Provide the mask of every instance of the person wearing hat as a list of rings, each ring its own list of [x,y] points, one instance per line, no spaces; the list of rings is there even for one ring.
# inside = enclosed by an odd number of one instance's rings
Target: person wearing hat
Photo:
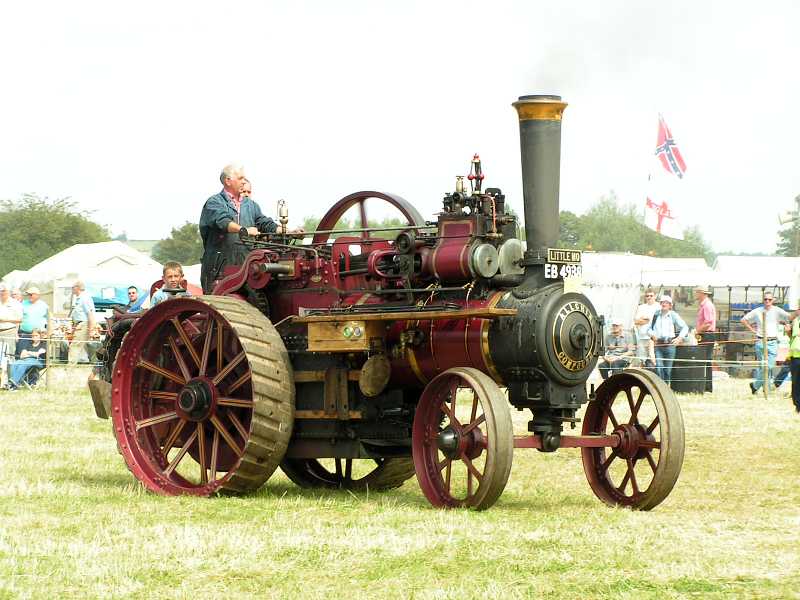
[[[790,315],[780,307],[774,305],[774,295],[766,290],[763,295],[764,304],[750,311],[741,319],[741,323],[755,335],[755,358],[760,364],[764,359],[764,337],[766,342],[768,373],[768,378],[772,379],[772,373],[776,363],[778,346],[778,329],[781,324],[789,323],[792,319]],[[754,381],[749,383],[751,393],[755,394],[765,384],[763,369],[759,367],[755,369]]]
[[[660,302],[660,310],[655,313],[648,332],[655,345],[656,372],[667,384],[671,384],[671,375],[677,346],[684,340],[688,333],[688,327],[679,314],[672,309],[673,305],[672,298],[667,295],[662,295]]]
[[[630,363],[629,357],[634,354],[634,345],[632,339],[624,333],[622,326],[622,320],[614,317],[611,321],[611,332],[605,337],[605,354],[598,360],[598,368],[603,379],[608,379],[608,377],[625,369]]]
[[[0,284],[0,370],[3,374],[7,374],[8,359],[15,355],[16,349],[18,328],[22,318],[22,308],[19,302],[12,298],[8,287],[4,284]]]
[[[699,287],[694,290],[695,297],[699,304],[696,320],[696,326],[695,330],[698,338],[700,353],[704,360],[704,369],[705,391],[709,392],[713,392],[712,366],[712,358],[715,340],[716,340],[716,310],[714,305],[710,298],[711,292],[710,288],[706,287]]]
[[[44,301],[40,299],[40,292],[39,288],[35,286],[27,287],[26,294],[27,298],[22,303],[22,321],[20,325],[20,339],[30,339],[33,331],[38,330],[43,333],[47,328],[49,310],[48,306]]]
[[[73,336],[69,346],[68,360],[71,365],[80,362],[89,362],[89,356],[87,350],[88,342],[96,327],[96,317],[95,308],[92,297],[86,290],[86,286],[81,280],[73,282],[72,291],[72,309],[70,315],[73,326]]]

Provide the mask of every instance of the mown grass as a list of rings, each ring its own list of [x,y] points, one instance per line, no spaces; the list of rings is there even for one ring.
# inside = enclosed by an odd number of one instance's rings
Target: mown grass
[[[81,389],[58,392],[19,392],[0,396],[0,598],[130,597],[389,598],[800,598],[800,420],[788,398],[753,398],[742,381],[719,383],[716,394],[680,396],[686,424],[686,457],[681,477],[670,498],[650,513],[612,509],[598,502],[587,485],[577,449],[547,455],[518,449],[508,488],[494,507],[482,513],[430,509],[413,478],[397,491],[379,494],[303,491],[278,473],[256,494],[241,498],[163,498],[144,492],[131,476],[116,451],[109,422],[95,419],[88,394]]]

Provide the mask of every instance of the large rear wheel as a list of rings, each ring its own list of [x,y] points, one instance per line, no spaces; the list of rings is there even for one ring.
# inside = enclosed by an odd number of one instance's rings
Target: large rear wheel
[[[269,320],[253,306],[231,297],[203,296],[192,298],[175,298],[159,304],[143,315],[127,334],[114,364],[112,416],[119,447],[131,472],[151,491],[167,495],[188,494],[207,496],[219,491],[244,492],[257,489],[270,477],[285,454],[292,428],[294,413],[294,390],[293,373],[285,346]]]

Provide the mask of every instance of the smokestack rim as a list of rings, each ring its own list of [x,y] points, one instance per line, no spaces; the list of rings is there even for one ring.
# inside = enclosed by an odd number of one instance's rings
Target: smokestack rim
[[[561,121],[563,111],[567,107],[567,103],[562,101],[560,95],[552,95],[541,94],[537,95],[530,95],[520,96],[517,102],[511,103],[518,113],[518,117],[520,122],[533,120],[538,121]]]

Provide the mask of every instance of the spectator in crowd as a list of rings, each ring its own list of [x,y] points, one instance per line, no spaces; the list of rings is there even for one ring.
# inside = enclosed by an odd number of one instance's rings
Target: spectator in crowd
[[[73,334],[69,349],[69,364],[75,364],[82,362],[89,362],[89,356],[87,350],[88,342],[95,331],[97,322],[94,304],[91,295],[86,291],[84,282],[77,280],[72,287],[72,309],[70,315],[73,327]]]
[[[18,327],[22,319],[22,307],[19,302],[13,299],[7,286],[0,284],[0,368],[3,374],[7,374],[8,359],[15,356],[16,351]]]
[[[22,303],[22,320],[20,326],[20,339],[30,339],[34,330],[47,331],[49,310],[48,306],[44,301],[40,299],[40,292],[39,288],[35,286],[31,286],[26,291],[27,298]]]
[[[137,308],[139,304],[138,288],[135,286],[131,286],[127,289],[128,303],[125,308],[125,312],[137,312]]]
[[[790,353],[789,353],[791,341],[790,337],[792,332],[793,323],[784,324],[782,332],[780,327],[778,330],[778,349],[776,359],[776,366],[781,357],[781,350],[784,346],[787,352],[782,364],[773,380],[774,386],[777,390],[789,376],[791,371],[790,364]]]
[[[794,406],[797,413],[800,413],[800,317],[796,313],[794,318],[791,323],[789,350],[788,354],[789,368],[791,375],[791,393]],[[776,383],[776,387],[781,384]]]
[[[638,307],[634,317],[634,322],[636,334],[636,355],[644,366],[654,366],[655,360],[654,356],[653,343],[648,332],[654,315],[659,308],[659,306],[655,299],[655,291],[649,287],[645,290],[644,297],[644,303]]]
[[[763,298],[764,304],[750,311],[741,319],[741,323],[755,335],[755,354],[757,362],[762,362],[764,358],[764,346],[766,341],[768,386],[776,361],[778,346],[778,328],[781,323],[787,323],[791,321],[790,315],[780,307],[774,306],[774,295],[770,292],[765,292]],[[749,383],[752,395],[756,393],[765,384],[763,369],[759,367],[755,369],[754,381]]]
[[[698,338],[700,354],[703,358],[704,362],[704,369],[705,391],[709,392],[713,392],[713,384],[712,361],[714,346],[716,339],[716,309],[710,297],[711,293],[710,289],[706,287],[695,288],[695,297],[699,304],[696,320],[696,333]]]
[[[23,296],[22,292],[20,288],[13,288],[11,292],[11,297],[15,300],[21,304],[23,301]]]
[[[660,300],[660,310],[656,312],[652,320],[648,333],[655,345],[654,351],[656,360],[656,372],[667,384],[671,384],[671,376],[677,347],[686,337],[689,331],[688,327],[679,314],[672,309],[673,305],[672,298],[667,295],[663,295]]]
[[[616,318],[611,320],[611,332],[606,335],[605,342],[605,355],[600,358],[598,362],[598,366],[601,376],[605,381],[609,376],[620,372],[630,364],[630,358],[634,353],[633,339],[623,331],[621,319]]]
[[[181,264],[172,260],[164,264],[162,273],[163,285],[151,296],[151,307],[155,306],[163,301],[176,296],[186,296],[190,295],[186,290],[184,286],[184,275]]]
[[[31,333],[31,337],[20,340],[19,359],[12,364],[9,373],[9,379],[5,389],[14,390],[18,389],[24,376],[35,367],[43,368],[45,366],[46,350],[46,342],[42,340],[41,331],[35,328]]]

